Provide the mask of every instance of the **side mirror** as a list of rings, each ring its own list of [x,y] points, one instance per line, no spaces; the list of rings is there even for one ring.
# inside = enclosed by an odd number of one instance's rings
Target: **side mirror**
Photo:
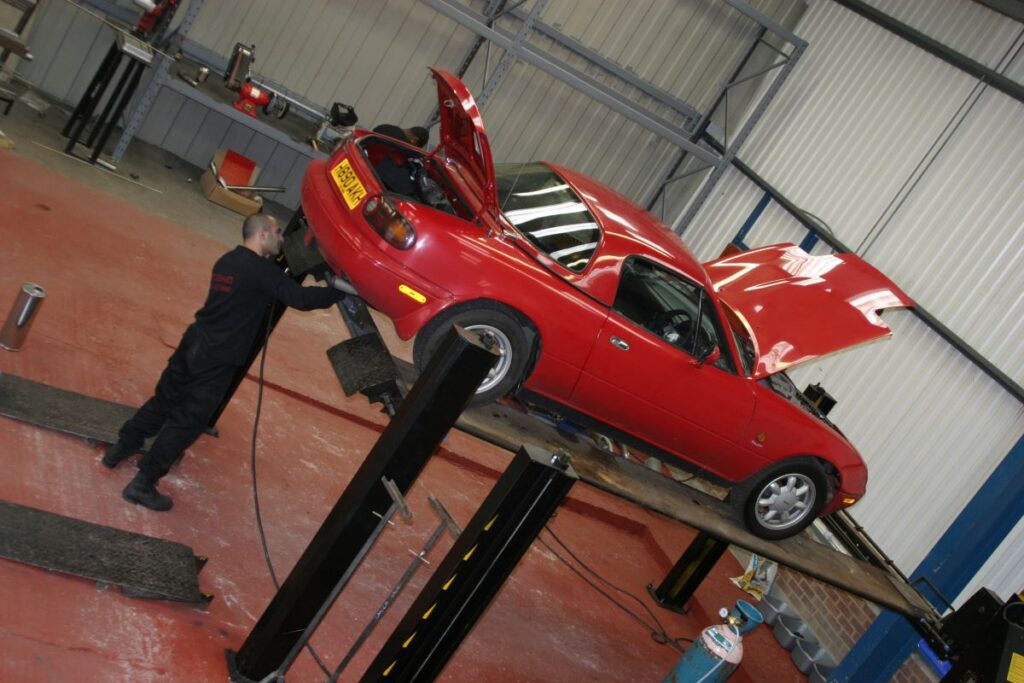
[[[721,351],[719,346],[715,345],[702,357],[691,360],[691,364],[697,367],[701,367],[706,364],[714,364],[721,358]]]

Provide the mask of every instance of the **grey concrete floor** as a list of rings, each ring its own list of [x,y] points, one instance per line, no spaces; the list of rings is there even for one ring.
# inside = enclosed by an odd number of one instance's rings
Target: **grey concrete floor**
[[[239,241],[241,216],[209,201],[203,196],[199,184],[201,169],[141,140],[133,140],[115,172],[66,154],[62,151],[67,141],[60,133],[70,115],[70,110],[61,104],[47,101],[49,107],[40,113],[19,99],[8,116],[0,118],[0,129],[15,145],[13,152],[36,161],[87,184],[226,244],[234,244]],[[10,83],[6,87],[17,92],[26,91],[18,83]],[[281,207],[272,207],[271,212],[286,217],[288,212]],[[116,140],[116,132],[107,148],[111,150]],[[79,153],[84,156],[85,150],[79,146]]]

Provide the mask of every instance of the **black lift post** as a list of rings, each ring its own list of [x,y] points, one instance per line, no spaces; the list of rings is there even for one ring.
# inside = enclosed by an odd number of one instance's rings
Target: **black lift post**
[[[530,446],[523,446],[443,560],[361,679],[362,683],[377,681],[392,682],[433,681],[480,617],[578,478],[564,453],[553,455]]]
[[[497,356],[481,345],[476,335],[455,327],[447,336],[377,442],[237,653],[228,650],[229,670],[233,681],[260,681],[280,670],[302,635],[353,563],[357,561],[362,549],[392,504],[392,498],[382,483],[383,477],[392,480],[403,495],[407,492],[432,454],[452,427],[481,382],[497,360]]]
[[[685,606],[696,590],[708,575],[718,560],[729,547],[729,543],[701,530],[697,536],[686,549],[658,587],[654,589],[648,585],[648,592],[660,606],[683,614],[687,613]]]
[[[62,131],[63,135],[69,138],[64,151],[68,154],[73,154],[88,124],[125,57],[129,60],[106,105],[97,119],[85,145],[92,150],[88,162],[95,164],[114,127],[133,96],[144,71],[152,62],[154,55],[152,47],[140,38],[116,30],[115,40]]]

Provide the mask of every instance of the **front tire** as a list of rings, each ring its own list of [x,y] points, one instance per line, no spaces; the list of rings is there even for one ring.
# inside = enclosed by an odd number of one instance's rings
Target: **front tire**
[[[413,353],[414,364],[421,373],[453,324],[480,335],[484,344],[497,351],[499,359],[477,390],[469,405],[475,406],[490,403],[514,390],[523,379],[529,358],[529,343],[525,332],[514,311],[500,304],[482,301],[463,305],[442,313],[424,326],[415,339]]]
[[[734,487],[730,497],[741,510],[746,525],[753,534],[765,539],[778,540],[798,534],[815,520],[826,502],[828,494],[828,482],[823,466],[813,458],[798,458],[773,465],[749,481]]]

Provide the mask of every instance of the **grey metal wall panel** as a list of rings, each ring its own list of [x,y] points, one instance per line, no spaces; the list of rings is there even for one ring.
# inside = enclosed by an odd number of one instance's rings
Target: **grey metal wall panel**
[[[829,0],[814,0],[795,31],[809,41],[810,47],[740,155],[744,160],[795,203],[828,221],[840,240],[858,249],[957,333],[1019,382],[1024,381],[1021,349],[1024,315],[1024,208],[1019,195],[1024,183],[1024,105],[996,91],[975,92],[977,81]],[[864,455],[870,471],[869,493],[852,512],[904,571],[912,571],[1024,432],[1024,407],[907,311],[886,312],[894,338],[792,371],[800,385],[820,381],[838,400],[834,419]],[[901,19],[989,65],[1017,48],[1024,26],[966,0],[936,2],[889,2],[885,9],[906,11]],[[762,192],[731,169],[685,235],[702,258],[713,257],[738,229]],[[798,242],[806,232],[796,221],[771,204],[746,239],[754,247],[781,240]],[[1024,585],[1024,565],[994,566],[979,571],[979,581],[1003,591]],[[1018,56],[1004,73],[1024,83],[1024,59]]]
[[[244,153],[255,136],[253,129],[233,121],[220,144],[219,148],[230,149],[234,150],[240,153]]]
[[[263,167],[259,180],[260,185],[283,185],[297,159],[300,155],[294,150],[282,145],[278,145],[273,152]]]
[[[80,12],[72,15],[72,19],[55,55],[52,60],[44,78],[38,83],[38,87],[45,92],[51,93],[62,101],[71,101],[68,95],[75,83],[76,79],[81,78],[87,83],[94,73],[94,69],[85,74],[81,73],[84,55],[91,51],[98,35],[102,32],[106,41],[112,37],[112,33],[95,18]]]
[[[177,119],[179,113],[187,101],[185,97],[165,88],[160,90],[145,121],[139,131],[137,137],[154,145],[160,146]]]
[[[186,154],[201,127],[210,109],[197,102],[186,99],[182,104],[176,115],[168,128],[167,133],[160,144],[162,148],[179,157],[185,158]]]
[[[197,131],[183,157],[192,164],[205,168],[221,145],[232,123],[230,118],[217,112],[210,111]]]
[[[416,0],[358,0],[304,3],[302,11],[282,12],[282,4],[264,0],[243,3],[207,3],[201,12],[189,39],[222,55],[237,41],[256,43],[256,70],[263,76],[325,107],[335,100],[354,104],[364,126],[388,121],[410,126],[422,122],[435,105],[435,96],[425,68],[432,65],[454,70],[474,36]],[[498,161],[542,158],[573,166],[639,199],[676,157],[676,149],[600,104],[528,66],[517,63],[483,112]],[[717,0],[646,0],[642,2],[550,2],[541,19],[680,97],[708,102],[755,31],[756,24]],[[759,0],[754,6],[782,21],[791,21],[805,6],[798,0]],[[484,48],[465,79],[473,91],[483,91]],[[530,40],[584,69],[584,61],[553,45],[551,40],[535,35]],[[502,53],[496,49],[491,52],[490,67],[493,71]],[[648,97],[626,87],[627,96]],[[301,40],[282,40],[281,36],[301,36]],[[510,31],[518,23],[504,18]]]
[[[277,142],[257,132],[251,139],[249,143],[244,150],[238,150],[243,154],[257,163],[261,169],[261,178],[262,173],[278,145]]]
[[[43,79],[73,19],[73,10],[60,2],[43,3],[37,8],[28,32],[27,41],[31,47],[34,57],[32,61],[19,60],[16,70],[17,74],[32,83],[37,83]]]
[[[98,25],[93,37],[92,44],[84,54],[75,55],[77,62],[80,66],[62,100],[68,103],[77,103],[95,74],[114,41],[114,31],[107,26]],[[109,96],[109,92],[104,99],[104,103]],[[93,18],[92,23],[99,24]],[[113,85],[109,90],[113,91]]]
[[[312,158],[301,155],[298,156],[288,174],[282,183],[288,190],[284,193],[276,195],[273,199],[284,206],[292,208],[298,208],[300,204],[300,195],[301,181]]]

